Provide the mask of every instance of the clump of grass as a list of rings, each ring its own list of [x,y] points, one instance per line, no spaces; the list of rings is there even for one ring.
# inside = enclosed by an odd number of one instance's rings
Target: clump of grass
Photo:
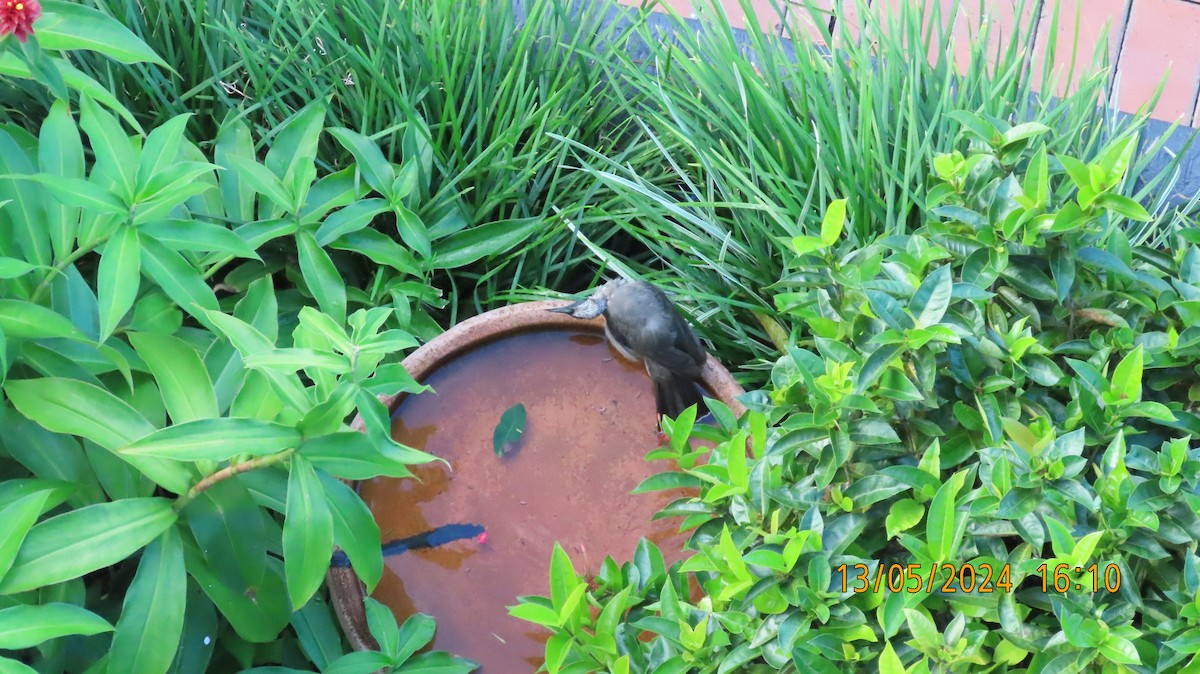
[[[645,180],[637,169],[570,139],[586,171],[628,196],[632,208],[613,213],[624,229],[653,253],[647,267],[666,267],[682,293],[707,307],[707,335],[729,361],[746,363],[778,353],[767,333],[779,329],[769,290],[788,274],[784,253],[792,236],[816,233],[826,205],[837,198],[848,198],[847,244],[860,247],[882,236],[912,231],[928,217],[928,180],[934,155],[954,149],[962,129],[963,111],[1016,124],[1038,118],[1053,128],[1048,150],[1091,160],[1113,139],[1136,133],[1145,125],[1155,100],[1134,117],[1123,117],[1106,105],[1107,65],[1103,48],[1060,100],[1036,93],[1055,90],[1057,73],[1052,66],[1056,51],[1078,46],[1057,44],[1053,28],[1042,55],[1045,67],[1034,69],[1034,20],[1020,20],[1009,35],[997,36],[991,22],[979,26],[970,39],[971,61],[960,71],[955,66],[953,42],[938,4],[905,2],[886,17],[857,0],[858,26],[829,34],[827,14],[808,1],[805,6],[825,45],[814,44],[805,33],[785,29],[787,38],[751,31],[740,38],[719,3],[698,3],[699,31],[675,14],[669,21],[669,40],[649,24],[638,24],[637,36],[652,48],[649,67],[622,55],[609,67],[631,87],[628,107],[670,163],[675,183],[664,189],[661,179]],[[1150,180],[1138,181],[1161,147],[1162,140],[1145,147],[1120,190],[1151,207],[1156,222],[1133,233],[1135,241],[1159,241],[1178,215],[1164,199],[1166,182],[1178,173],[1177,159]],[[854,0],[838,0],[834,11],[841,17]],[[749,22],[758,20],[749,2],[742,2]],[[1013,11],[1018,18],[1029,3],[1021,0]]]

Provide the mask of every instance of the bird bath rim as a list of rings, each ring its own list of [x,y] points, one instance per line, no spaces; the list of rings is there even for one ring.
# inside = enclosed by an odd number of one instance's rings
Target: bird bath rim
[[[412,352],[401,363],[415,380],[422,382],[438,368],[458,356],[494,340],[525,332],[559,329],[591,330],[603,335],[604,317],[585,320],[547,310],[566,305],[561,300],[544,300],[515,304],[485,312],[461,322]],[[379,646],[368,630],[364,605],[365,589],[353,569],[348,567],[330,567],[326,580],[334,610],[349,642],[355,650],[375,650]],[[739,418],[745,411],[745,406],[736,398],[744,393],[731,374],[710,352],[701,373],[701,382],[711,395],[726,405]],[[407,394],[379,395],[391,416]],[[365,433],[362,416],[357,414],[351,426],[356,430]]]

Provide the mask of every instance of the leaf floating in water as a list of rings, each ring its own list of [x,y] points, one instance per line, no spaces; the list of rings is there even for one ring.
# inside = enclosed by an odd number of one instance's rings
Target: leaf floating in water
[[[494,451],[498,457],[502,457],[516,447],[524,432],[526,421],[526,411],[523,403],[518,403],[505,411],[495,429],[493,439]]]

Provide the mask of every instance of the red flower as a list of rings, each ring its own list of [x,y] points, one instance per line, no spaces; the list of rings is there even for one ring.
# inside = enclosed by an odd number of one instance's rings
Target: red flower
[[[0,37],[10,33],[15,34],[18,40],[24,43],[29,35],[33,33],[32,25],[41,15],[42,11],[38,0],[0,0]]]

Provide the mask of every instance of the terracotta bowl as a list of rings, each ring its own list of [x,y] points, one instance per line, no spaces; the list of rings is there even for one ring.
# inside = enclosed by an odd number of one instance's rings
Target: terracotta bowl
[[[565,305],[563,301],[550,300],[521,303],[483,313],[460,323],[416,350],[401,363],[417,381],[423,381],[439,367],[460,355],[495,339],[524,332],[562,328],[592,330],[603,335],[604,319],[582,320],[546,310]],[[368,630],[364,606],[365,588],[351,567],[330,568],[327,581],[336,614],[349,641],[356,650],[378,649],[378,645]],[[736,398],[744,392],[726,369],[710,353],[702,372],[702,383],[712,396],[727,405],[738,416],[746,409]],[[393,414],[405,397],[401,395],[380,396]],[[352,427],[364,431],[361,417],[356,417]]]

